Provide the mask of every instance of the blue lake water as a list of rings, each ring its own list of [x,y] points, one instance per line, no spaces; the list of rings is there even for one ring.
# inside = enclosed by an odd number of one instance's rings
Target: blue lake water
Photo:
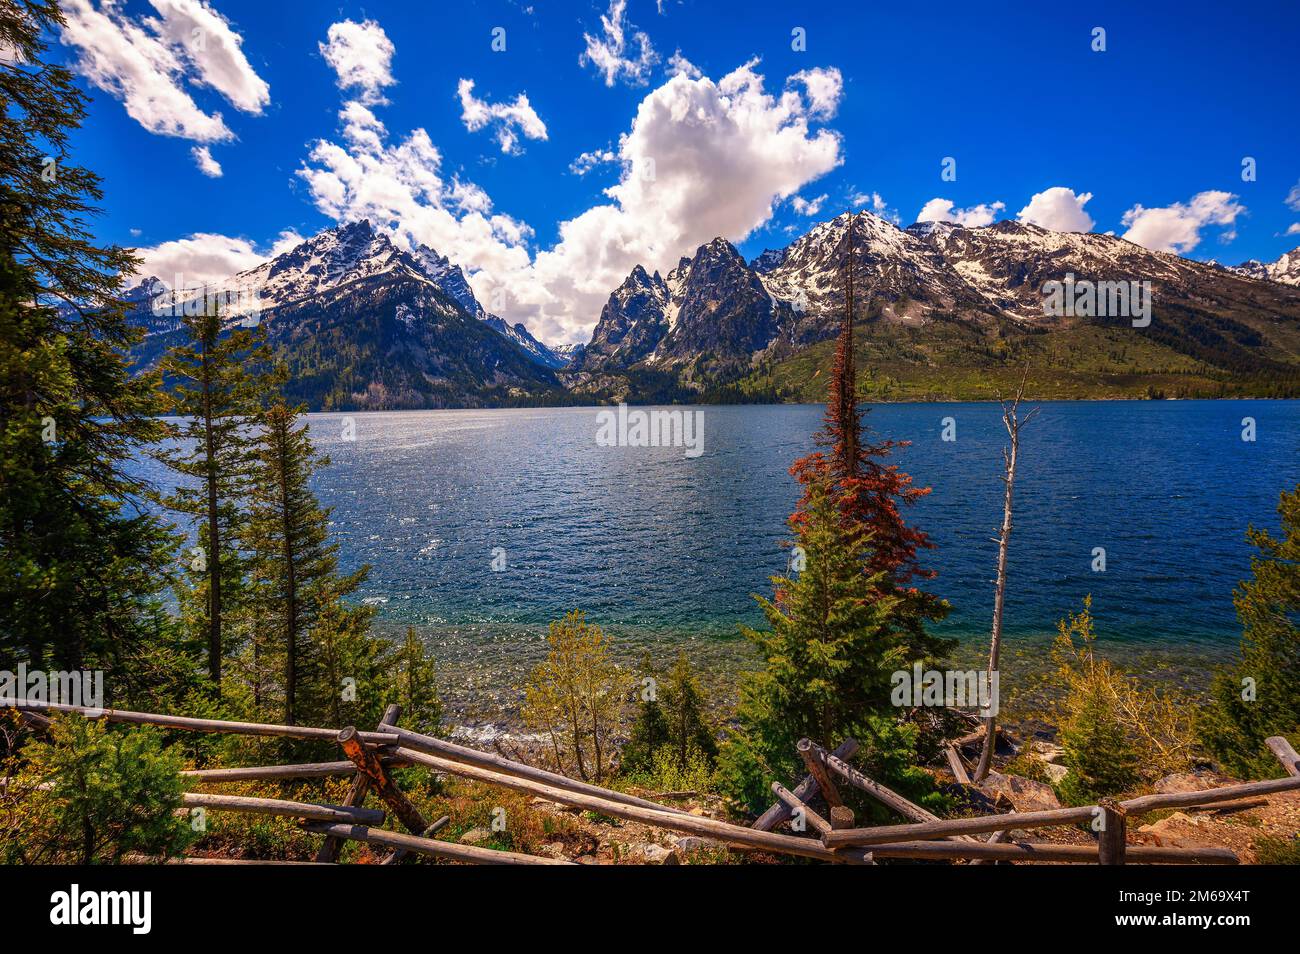
[[[469,686],[510,683],[537,654],[544,625],[578,607],[630,647],[669,650],[688,643],[702,654],[740,652],[735,624],[762,622],[750,593],[770,593],[769,577],[786,569],[786,519],[799,496],[788,465],[812,448],[821,406],[703,406],[704,452],[692,460],[679,448],[598,447],[597,408],[354,413],[355,441],[343,440],[346,414],[311,414],[312,439],[334,462],[316,480],[347,565],[372,564],[362,596],[378,606],[380,627],[417,626]],[[1248,524],[1277,528],[1277,495],[1300,482],[1300,402],[1295,401],[1049,402],[1023,432],[1005,628],[1011,640],[1041,637],[1091,592],[1100,637],[1113,644],[1212,654],[1235,647],[1239,632],[1232,610],[1232,589],[1249,571]],[[930,587],[954,606],[942,631],[982,641],[988,632],[1001,498],[1001,450],[1007,438],[994,403],[875,405],[865,417],[875,436],[913,442],[893,459],[933,493],[909,512],[936,544],[925,560],[939,574]],[[956,420],[956,442],[941,441],[944,417]],[[1094,547],[1106,548],[1106,572],[1092,571]],[[1243,417],[1256,421],[1256,441],[1242,440]],[[504,551],[505,569],[493,571],[494,549]]]

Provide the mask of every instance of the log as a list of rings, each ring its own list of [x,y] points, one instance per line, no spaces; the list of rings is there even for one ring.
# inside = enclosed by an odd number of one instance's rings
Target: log
[[[363,805],[371,784],[371,777],[364,771],[357,771],[357,764],[351,764],[354,772],[352,783],[343,805],[352,806]],[[343,845],[343,839],[327,836],[318,850],[315,860],[321,863],[333,863],[337,861]],[[380,721],[380,729],[386,724],[395,724],[401,715],[401,705],[391,704],[386,707]]]
[[[343,838],[396,849],[403,848],[411,852],[468,863],[506,865],[571,865],[570,861],[504,851],[499,851],[430,839],[358,825],[310,823],[304,826],[306,830],[329,836]]]
[[[660,804],[630,795],[571,779],[562,775],[510,760],[498,755],[484,752],[396,727],[384,726],[397,735],[402,746],[410,750],[540,783],[558,789],[595,796],[605,800],[639,807],[683,814],[690,814],[675,807]]]
[[[898,813],[917,822],[939,822],[939,818],[921,807],[867,777],[836,757],[823,751],[824,761],[831,771],[852,785],[858,788]]]
[[[816,840],[760,831],[716,820],[661,808],[646,808],[575,791],[558,788],[535,781],[424,753],[402,748],[396,754],[443,773],[454,774],[603,814],[751,848],[827,861],[860,862],[867,852],[833,852]]]
[[[300,818],[324,822],[351,822],[369,824],[382,824],[385,816],[382,810],[298,802],[275,799],[201,793],[183,793],[181,803],[184,808],[195,808]]]
[[[822,839],[828,847],[861,846],[901,841],[935,840],[956,836],[1090,822],[1097,814],[1094,806],[1084,806],[1031,812],[950,819],[937,819],[931,822],[832,831]]]
[[[823,835],[829,833],[832,829],[831,823],[821,816],[778,782],[773,782],[771,787],[777,798],[791,809],[792,817],[799,812],[802,812],[808,827]]]
[[[769,831],[789,818],[791,813],[787,805],[779,801],[771,807],[752,824],[752,829],[760,831]],[[818,786],[816,780],[809,774],[793,789],[793,794],[805,802],[810,801],[818,794]],[[859,750],[859,745],[854,739],[846,739],[832,752],[836,757],[846,760],[852,757]]]
[[[966,785],[971,784],[971,780],[957,750],[955,745],[950,744],[944,748],[950,769],[958,783]]]
[[[421,834],[422,838],[431,839],[440,830],[450,822],[450,815],[444,815],[432,824]],[[381,861],[379,865],[394,865],[401,861],[409,851],[405,848],[398,848],[391,852]]]
[[[809,772],[816,782],[821,795],[830,807],[842,806],[844,802],[825,764],[826,751],[808,739],[803,737],[796,745],[797,751]]]
[[[393,782],[376,755],[362,744],[357,731],[354,727],[348,727],[337,734],[338,741],[347,756],[353,761],[360,773],[367,777],[369,786],[385,803],[411,833],[417,836],[430,826],[419,811]]]
[[[973,843],[937,841],[917,841],[893,843],[873,846],[871,852],[877,858],[902,858],[936,860],[953,860],[967,858],[1003,861],[1052,861],[1097,864],[1098,850],[1091,846],[1064,845],[1015,842],[1007,844]],[[1235,865],[1240,861],[1231,850],[1219,848],[1128,847],[1127,860],[1134,863],[1155,864],[1210,864]]]
[[[337,738],[338,729],[205,719],[109,709],[94,709],[80,706],[24,700],[5,702],[3,706],[25,711],[78,713],[90,719],[102,718],[110,722],[129,724],[149,725],[178,730],[330,741]],[[398,744],[398,735],[385,733],[364,732],[359,734],[361,741],[367,745],[385,746]]]
[[[285,780],[335,777],[355,774],[357,767],[350,761],[278,765],[199,770],[185,770],[180,773],[182,777],[197,783],[213,783],[270,780]],[[392,765],[392,759],[381,759],[382,761]]]
[[[852,810],[846,806],[833,806],[830,810],[830,822],[833,830],[837,830],[850,829],[854,827],[854,814]]]
[[[223,866],[246,865],[262,866],[273,865],[298,866],[315,866],[319,863],[312,861],[250,859],[195,857],[176,857],[168,858],[139,854],[130,854],[123,856],[122,862],[128,864],[157,865],[163,864],[174,865],[202,865]]]
[[[1300,777],[1300,756],[1287,740],[1279,735],[1265,740],[1266,744],[1282,764],[1289,775],[1295,777]]]
[[[1243,798],[1296,790],[1300,790],[1300,775],[1286,778],[1247,783],[1202,791],[1192,792],[1147,795],[1119,802],[1119,806],[1129,815],[1141,814],[1161,809],[1190,807],[1232,801]]]
[[[1008,840],[1010,834],[1009,830],[1004,829],[992,833],[986,841],[987,844],[999,844]],[[980,865],[989,863],[989,859],[980,858],[970,860],[970,865]],[[996,861],[991,863],[997,863]]]

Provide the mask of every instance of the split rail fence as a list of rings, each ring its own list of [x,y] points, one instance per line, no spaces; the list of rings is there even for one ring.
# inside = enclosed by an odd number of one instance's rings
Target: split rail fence
[[[791,791],[774,782],[775,803],[749,827],[698,815],[400,727],[400,706],[389,706],[375,731],[249,723],[22,701],[6,704],[34,726],[48,726],[48,712],[69,712],[112,722],[190,731],[329,741],[338,744],[346,760],[319,763],[188,770],[182,776],[194,783],[353,777],[343,804],[334,805],[201,793],[185,793],[182,807],[297,818],[305,830],[324,836],[315,863],[335,863],[345,840],[389,850],[380,863],[393,865],[410,852],[465,863],[520,865],[567,865],[569,861],[437,840],[433,837],[450,819],[427,820],[393,781],[390,768],[416,765],[570,806],[687,835],[689,844],[773,853],[844,864],[873,864],[876,859],[914,859],[935,861],[1190,864],[1238,864],[1239,858],[1229,849],[1138,846],[1127,844],[1128,818],[1154,811],[1212,805],[1300,790],[1300,757],[1286,740],[1276,736],[1267,742],[1288,773],[1285,778],[1183,793],[1157,794],[1081,807],[942,819],[863,774],[848,763],[860,746],[849,738],[831,752],[805,738],[796,748],[809,774]],[[855,788],[909,821],[905,824],[857,827],[840,787]],[[1012,833],[1049,827],[1086,825],[1098,834],[1095,846],[1011,840]],[[407,831],[403,833],[380,828],[391,813]],[[783,834],[772,830],[788,821],[800,834]],[[231,863],[220,859],[185,858],[180,863]],[[369,795],[375,795],[385,808],[365,808]],[[818,796],[828,806],[825,816],[812,807]]]

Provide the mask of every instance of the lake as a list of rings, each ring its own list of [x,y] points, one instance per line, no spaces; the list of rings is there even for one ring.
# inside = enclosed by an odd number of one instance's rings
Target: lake
[[[701,406],[703,453],[689,458],[680,447],[598,447],[598,408],[482,410],[310,415],[313,440],[334,461],[315,482],[348,569],[369,562],[373,571],[360,596],[378,607],[378,627],[416,626],[435,647],[457,700],[474,700],[481,716],[515,696],[514,687],[542,650],[545,624],[577,607],[608,630],[628,655],[649,651],[663,659],[687,645],[704,666],[729,669],[747,659],[747,644],[735,636],[737,623],[762,622],[750,593],[771,594],[768,578],[788,565],[786,520],[800,493],[787,468],[812,448],[822,406]],[[1047,402],[1023,431],[1005,624],[1010,644],[1041,650],[1045,635],[1090,592],[1102,645],[1193,661],[1221,658],[1240,638],[1232,607],[1232,589],[1249,571],[1248,524],[1277,528],[1277,495],[1300,482],[1300,401]],[[865,417],[874,437],[910,441],[893,459],[932,493],[909,512],[936,544],[924,562],[939,573],[930,587],[954,606],[941,631],[967,639],[972,652],[987,639],[1002,496],[1001,451],[1007,438],[995,403],[873,405]],[[1242,440],[1243,418],[1255,419],[1255,441]],[[1093,571],[1096,547],[1105,548],[1106,571]],[[942,441],[945,417],[954,421],[956,441]]]

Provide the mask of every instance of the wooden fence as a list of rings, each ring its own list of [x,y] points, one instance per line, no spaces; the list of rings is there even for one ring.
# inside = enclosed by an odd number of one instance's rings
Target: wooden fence
[[[22,701],[8,704],[36,727],[48,726],[48,712],[69,712],[114,722],[189,731],[334,741],[347,759],[334,762],[185,771],[183,777],[198,784],[352,776],[353,782],[342,805],[332,805],[186,792],[183,807],[295,817],[305,830],[325,836],[315,862],[334,863],[342,844],[349,840],[389,849],[381,864],[394,864],[409,852],[473,864],[572,864],[562,860],[441,841],[433,837],[449,818],[428,822],[393,781],[389,768],[415,765],[693,837],[695,843],[809,858],[833,863],[872,864],[879,858],[967,861],[973,864],[1002,861],[1120,864],[1238,864],[1238,857],[1228,849],[1128,846],[1127,819],[1152,811],[1210,805],[1300,790],[1300,758],[1285,738],[1267,740],[1288,774],[1285,778],[1185,793],[1150,795],[1087,806],[942,820],[848,764],[860,746],[851,738],[831,752],[804,738],[797,751],[809,773],[792,791],[774,783],[776,802],[749,827],[705,817],[399,727],[400,707],[390,705],[374,732],[239,722]],[[906,824],[857,827],[839,786],[854,788],[908,820]],[[1097,833],[1097,845],[1072,845],[1010,841],[1010,832],[1084,824]],[[403,833],[379,828],[391,813],[407,831]],[[785,835],[772,830],[788,821],[797,832]],[[819,797],[827,804],[827,814],[816,812],[811,803]],[[363,807],[372,793],[385,808]],[[219,863],[219,859],[180,859],[182,863]]]

